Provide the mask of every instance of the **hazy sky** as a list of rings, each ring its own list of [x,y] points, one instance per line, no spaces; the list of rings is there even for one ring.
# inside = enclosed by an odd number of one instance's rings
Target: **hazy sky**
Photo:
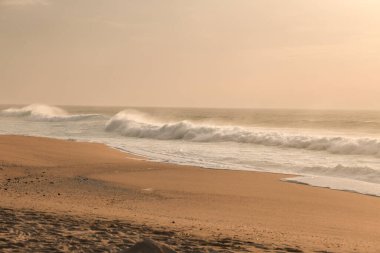
[[[111,105],[213,107],[255,107],[380,109],[380,0],[374,0],[155,0],[0,0],[0,103],[34,103],[88,105]]]

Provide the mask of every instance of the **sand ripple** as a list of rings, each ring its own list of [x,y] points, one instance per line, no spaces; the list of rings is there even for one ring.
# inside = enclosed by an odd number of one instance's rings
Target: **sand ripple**
[[[269,251],[274,250],[262,245],[247,241],[242,241],[232,238],[222,237],[224,238],[206,239],[198,238],[181,232],[156,229],[151,228],[144,225],[138,225],[118,220],[90,219],[73,216],[47,213],[28,210],[17,210],[4,208],[0,208],[0,252],[119,252],[129,248],[139,241],[145,238],[149,238],[161,243],[165,243],[178,252],[247,252],[259,250]]]

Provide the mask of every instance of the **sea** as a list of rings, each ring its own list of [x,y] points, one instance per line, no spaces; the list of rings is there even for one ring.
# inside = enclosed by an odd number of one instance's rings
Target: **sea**
[[[56,106],[41,104],[33,104],[24,106],[0,106],[0,134],[11,134],[48,137],[60,139],[95,142],[103,143],[124,152],[142,156],[149,160],[179,164],[200,166],[205,168],[253,171],[289,174],[282,180],[298,183],[377,196],[380,196],[380,111],[340,111],[257,109],[219,109],[197,108],[159,108]]]

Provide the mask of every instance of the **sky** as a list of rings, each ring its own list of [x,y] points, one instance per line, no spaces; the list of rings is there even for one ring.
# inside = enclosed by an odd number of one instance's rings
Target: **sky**
[[[380,1],[375,0],[152,0],[0,0],[0,104],[19,104],[42,103],[57,105],[97,105],[140,106],[272,108],[325,109],[380,109]]]

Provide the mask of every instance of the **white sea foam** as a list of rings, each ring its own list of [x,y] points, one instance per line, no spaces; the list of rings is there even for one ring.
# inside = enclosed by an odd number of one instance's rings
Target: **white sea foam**
[[[73,115],[68,113],[64,110],[58,107],[41,104],[33,104],[20,108],[9,108],[4,110],[0,112],[0,114],[4,116],[25,117],[32,120],[37,121],[68,121],[79,120],[91,117],[100,116],[99,114],[77,114]]]
[[[320,187],[328,188],[333,189],[359,193],[376,196],[380,196],[380,184],[349,179],[345,178],[340,178],[324,176],[299,176],[296,177],[284,179],[284,181],[305,184]]]
[[[306,134],[294,134],[279,130],[278,131],[244,127],[238,126],[225,126],[195,123],[190,121],[166,122],[161,122],[153,120],[146,115],[135,112],[123,111],[117,114],[106,123],[106,130],[119,133],[122,135],[130,137],[147,138],[163,140],[174,140],[178,139],[183,140],[201,142],[227,142],[248,143],[267,146],[272,146],[319,151],[325,151],[333,154],[352,155],[359,155],[380,156],[380,140],[375,138],[358,138],[343,136],[329,136]]]
[[[325,176],[339,178],[349,178],[349,179],[380,184],[380,171],[367,166],[346,166],[339,164],[333,167],[319,166],[307,167],[298,169],[294,168],[293,173],[309,176]]]

